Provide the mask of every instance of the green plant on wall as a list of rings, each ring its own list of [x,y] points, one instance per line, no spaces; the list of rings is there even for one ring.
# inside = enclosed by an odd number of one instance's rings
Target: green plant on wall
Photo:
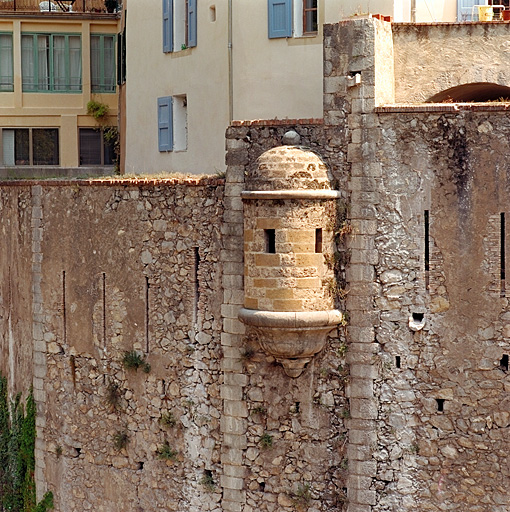
[[[35,447],[36,429],[35,425],[36,413],[35,402],[31,390],[28,396],[24,407],[19,393],[9,405],[7,386],[7,380],[0,374],[0,507],[1,511],[24,512],[45,512],[53,508],[53,496],[51,492],[45,494],[41,502],[37,503],[34,474],[35,470]]]
[[[129,435],[126,429],[121,431],[118,431],[114,434],[113,439],[114,446],[117,451],[121,451],[121,450],[126,448],[129,442]]]
[[[122,362],[126,369],[133,369],[136,371],[141,367],[145,373],[149,373],[151,368],[149,363],[145,361],[145,357],[141,355],[135,350],[125,351]]]
[[[266,432],[261,436],[260,441],[260,446],[264,449],[268,449],[272,447],[273,445],[273,440],[274,442],[273,436],[269,434]]]
[[[201,480],[200,479],[200,484],[205,488],[207,492],[213,492],[216,490],[216,486],[212,473],[213,472],[209,470],[205,470],[204,474]]]
[[[119,172],[120,160],[120,137],[119,132],[117,127],[113,126],[104,126],[103,129],[103,136],[105,143],[111,147],[113,151],[113,161],[117,173]]]
[[[303,509],[308,507],[312,499],[311,489],[311,485],[308,483],[303,484],[299,483],[297,489],[293,493],[293,499],[292,499],[294,507],[299,510],[303,510]]]
[[[97,121],[99,125],[104,126],[109,113],[109,108],[107,104],[102,103],[91,100],[87,104],[87,114],[91,115]]]
[[[158,459],[163,460],[177,461],[178,452],[172,449],[168,441],[165,441],[164,444],[159,447],[158,446],[157,453]]]
[[[102,130],[104,142],[109,146],[113,152],[113,162],[117,171],[120,163],[120,140],[119,131],[116,126],[109,126],[108,124],[109,106],[106,104],[92,100],[87,103],[87,114],[92,116],[96,121],[98,126],[98,130]]]
[[[174,415],[171,411],[167,411],[162,413],[160,418],[159,421],[162,426],[166,428],[171,428],[176,426],[177,422],[177,420]]]

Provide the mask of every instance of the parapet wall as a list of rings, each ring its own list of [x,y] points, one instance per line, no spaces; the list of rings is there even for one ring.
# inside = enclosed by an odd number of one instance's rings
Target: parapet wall
[[[507,86],[510,82],[510,73],[508,69],[506,47],[510,32],[510,24],[505,22],[493,23],[454,23],[414,24],[392,24],[395,77],[395,103],[422,103],[441,91],[464,84],[484,82]]]

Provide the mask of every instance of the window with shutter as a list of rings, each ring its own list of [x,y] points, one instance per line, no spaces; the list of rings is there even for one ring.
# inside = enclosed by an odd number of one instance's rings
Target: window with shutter
[[[197,0],[188,0],[188,25],[187,29],[188,33],[188,38],[187,36],[188,41],[187,46],[189,47],[193,47],[197,46]]]
[[[183,50],[188,48],[197,46],[197,0],[163,0],[163,51],[166,53]]]
[[[0,33],[0,91],[14,91],[13,78],[13,41],[12,34],[8,33]]]
[[[114,93],[116,89],[115,86],[115,35],[103,34],[99,35],[93,34],[90,39],[91,49],[90,62],[91,60],[91,86],[92,92],[99,92]]]
[[[173,51],[173,0],[163,0],[163,52],[168,53]]]
[[[277,38],[292,37],[292,0],[268,0],[268,38]]]
[[[169,151],[173,151],[173,112],[172,97],[163,97],[158,99],[158,146],[160,152]]]
[[[22,91],[27,92],[82,92],[81,43],[81,36],[77,34],[34,34],[22,33],[21,41]]]

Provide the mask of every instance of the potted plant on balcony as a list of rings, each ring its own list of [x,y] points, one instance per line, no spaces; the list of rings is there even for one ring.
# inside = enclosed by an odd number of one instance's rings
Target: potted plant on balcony
[[[108,13],[114,13],[118,5],[118,4],[117,0],[104,0],[105,7]]]

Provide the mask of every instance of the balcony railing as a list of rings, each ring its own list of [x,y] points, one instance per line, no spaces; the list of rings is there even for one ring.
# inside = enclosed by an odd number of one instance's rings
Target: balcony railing
[[[14,11],[17,12],[49,12],[60,13],[64,12],[81,13],[106,13],[105,0],[0,0],[0,12]],[[117,1],[118,7],[114,12],[120,8],[122,1]]]

